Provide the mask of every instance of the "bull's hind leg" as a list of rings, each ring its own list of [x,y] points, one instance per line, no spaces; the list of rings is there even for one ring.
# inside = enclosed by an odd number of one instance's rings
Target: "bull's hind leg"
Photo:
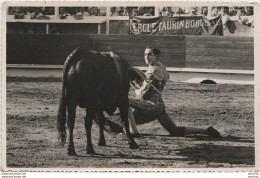
[[[85,126],[87,137],[87,146],[86,151],[87,149],[87,154],[95,154],[95,151],[94,151],[92,142],[91,137],[91,129],[93,121],[93,119],[95,116],[95,114],[93,112],[89,111],[88,110],[85,118]]]
[[[73,137],[73,133],[75,121],[76,113],[76,104],[74,104],[70,103],[68,106],[68,119],[69,135],[69,142],[68,151],[68,155],[77,155],[75,151]]]
[[[104,116],[102,111],[98,113],[98,119],[99,125],[98,123],[99,127],[99,135],[100,133],[99,137],[100,135],[99,139],[98,146],[106,146],[106,143],[104,133],[104,127],[106,119]]]
[[[127,104],[122,104],[119,108],[120,112],[120,116],[124,124],[125,130],[127,135],[129,146],[130,144],[130,148],[135,149],[139,148],[139,147],[136,142],[135,142],[133,137],[131,133],[130,132],[129,126],[128,115],[128,111],[129,105]]]

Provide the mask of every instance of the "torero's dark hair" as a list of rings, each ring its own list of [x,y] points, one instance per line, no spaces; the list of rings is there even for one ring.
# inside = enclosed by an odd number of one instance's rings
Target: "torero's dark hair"
[[[155,56],[159,56],[160,54],[160,49],[156,47],[146,47],[146,49],[151,49],[153,52]]]

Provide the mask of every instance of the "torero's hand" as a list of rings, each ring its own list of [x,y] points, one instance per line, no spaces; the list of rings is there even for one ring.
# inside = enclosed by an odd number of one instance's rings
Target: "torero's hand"
[[[137,97],[141,95],[141,89],[137,89],[139,90],[135,90],[135,93]]]
[[[139,84],[134,81],[130,81],[130,86],[135,90],[137,90],[141,88],[140,84]]]

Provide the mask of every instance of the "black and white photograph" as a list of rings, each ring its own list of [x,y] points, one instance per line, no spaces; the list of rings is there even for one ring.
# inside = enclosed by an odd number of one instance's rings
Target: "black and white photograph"
[[[2,78],[1,92],[2,126],[2,171],[159,171],[198,170],[231,171],[259,171],[259,105],[257,100],[259,93],[258,85],[259,79],[259,4],[255,2],[173,2],[137,2],[59,1],[20,2],[9,1],[2,3],[2,58],[1,62]]]

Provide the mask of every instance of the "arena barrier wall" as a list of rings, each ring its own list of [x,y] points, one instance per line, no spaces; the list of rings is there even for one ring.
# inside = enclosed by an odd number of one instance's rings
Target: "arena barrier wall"
[[[199,83],[205,80],[212,80],[218,83],[254,84],[254,46],[253,37],[199,36],[161,36],[127,35],[37,35],[7,34],[7,77],[47,77],[60,78],[62,74],[63,63],[71,51],[77,47],[80,47],[85,50],[89,49],[101,51],[104,50],[112,50],[119,54],[132,65],[144,70],[145,63],[143,57],[144,48],[147,46],[158,46],[161,50],[160,60],[167,66],[167,69],[170,73],[172,81],[177,82]]]
[[[254,70],[254,42],[253,37],[231,37],[223,36],[225,37],[209,36],[185,36],[186,43],[185,41],[186,46],[185,53],[185,64],[187,68],[196,68],[217,69],[221,69]]]
[[[143,53],[146,46],[159,46],[162,52],[161,59],[168,67],[185,67],[185,36],[164,36],[118,35],[21,35],[17,34],[15,35],[7,34],[7,64],[51,64],[56,65],[63,64],[66,58],[76,47],[80,47],[84,50],[90,49],[100,51],[112,50],[121,56],[132,65],[139,66],[145,65],[143,58]]]
[[[112,50],[120,55],[133,66],[144,66],[143,54],[145,46],[158,46],[161,50],[161,54],[160,59],[167,67],[186,68],[222,69],[254,70],[254,46],[253,37],[238,37],[216,36],[157,36],[135,35],[71,35],[49,35],[7,34],[7,64],[35,64],[58,65],[62,65],[70,52],[77,47],[80,47],[84,50],[90,49],[99,51],[108,50]]]

